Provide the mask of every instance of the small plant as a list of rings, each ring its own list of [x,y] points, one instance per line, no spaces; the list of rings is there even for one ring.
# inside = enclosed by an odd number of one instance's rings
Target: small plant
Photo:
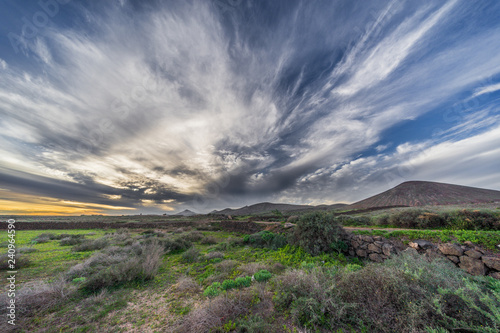
[[[272,275],[269,271],[265,270],[261,270],[255,274],[254,277],[256,281],[260,282],[264,282],[268,280],[272,277]]]
[[[72,248],[72,251],[77,252],[94,251],[103,249],[109,245],[109,244],[108,240],[104,237],[94,240],[87,240],[77,245]]]
[[[217,282],[215,282],[208,286],[203,293],[203,295],[207,297],[212,298],[219,295],[222,291],[222,287],[221,283]]]
[[[198,260],[200,253],[198,249],[197,250],[194,246],[182,254],[182,259],[184,262],[191,263],[198,261]]]

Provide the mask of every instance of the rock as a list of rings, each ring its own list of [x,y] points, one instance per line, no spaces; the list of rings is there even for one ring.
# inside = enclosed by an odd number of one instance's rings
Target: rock
[[[418,254],[417,250],[414,248],[407,248],[402,252],[407,253],[417,256]]]
[[[500,258],[495,256],[484,256],[481,258],[483,263],[490,268],[495,270],[500,271]]]
[[[490,273],[487,275],[496,279],[500,279],[500,272],[492,272],[494,273]]]
[[[354,240],[355,241],[351,241],[351,244],[353,248],[357,249],[360,245],[360,243],[358,241]]]
[[[470,241],[466,241],[465,240],[464,245],[470,246],[469,247],[473,248],[476,246]]]
[[[418,245],[420,248],[425,250],[430,249],[435,247],[436,246],[432,243],[428,241],[424,240],[415,240],[414,243],[418,244]]]
[[[284,224],[284,228],[290,228],[296,226],[293,224],[288,222]]]
[[[373,254],[369,254],[369,259],[375,262],[381,262],[383,261],[382,257],[379,254],[375,253],[371,253]]]
[[[445,257],[449,258],[448,259],[456,264],[458,264],[460,261],[458,257],[456,256],[452,256],[450,255]]]
[[[362,249],[366,250],[368,247],[368,243],[363,243],[365,242],[361,243],[359,248]]]
[[[382,252],[381,248],[372,243],[368,245],[368,250],[372,252],[380,253]]]
[[[417,243],[413,242],[410,241],[408,244],[410,247],[416,250],[420,247],[419,246]]]
[[[349,250],[349,256],[353,257],[354,255],[355,257],[355,253],[356,254],[354,250],[350,249],[352,250]]]
[[[436,246],[432,243],[424,240],[416,240],[414,241],[409,243],[408,245],[413,248],[418,250],[421,249],[425,250],[430,248],[434,248]]]
[[[292,222],[290,223],[296,222],[299,218],[299,216],[295,215],[291,215],[293,216],[288,217],[287,222]]]
[[[467,256],[461,256],[460,258],[460,262],[459,267],[468,272],[469,274],[474,275],[485,275],[486,273],[486,268],[482,261],[477,259],[472,258]]]
[[[373,237],[366,235],[361,235],[361,239],[366,242],[372,243],[374,241]]]
[[[463,251],[458,245],[450,243],[446,243],[442,244],[439,244],[438,247],[441,252],[446,255],[461,256],[463,255]]]
[[[376,241],[382,242],[384,240],[383,237],[379,236],[375,236],[372,238]]]
[[[384,243],[380,241],[376,241],[372,244],[375,244],[377,247],[382,248],[382,247],[384,244]]]
[[[479,252],[475,250],[471,249],[469,250],[464,252],[464,254],[475,259],[480,259],[482,257],[482,253]]]
[[[429,248],[428,250],[427,248],[425,255],[429,261],[431,261],[435,259],[443,256],[437,249],[433,248]]]
[[[365,250],[359,249],[357,250],[356,251],[356,255],[360,257],[365,257],[367,256],[367,252]]]
[[[382,247],[382,251],[384,255],[389,256],[396,253],[394,246],[388,243],[384,243]]]

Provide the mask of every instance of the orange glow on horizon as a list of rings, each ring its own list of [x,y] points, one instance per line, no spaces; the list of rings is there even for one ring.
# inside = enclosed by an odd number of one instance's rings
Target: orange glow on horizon
[[[89,203],[77,202],[47,197],[39,197],[32,195],[21,194],[8,191],[0,191],[0,215],[83,215],[81,214],[92,215],[98,214],[107,215],[106,211],[121,210],[135,210],[135,208]]]

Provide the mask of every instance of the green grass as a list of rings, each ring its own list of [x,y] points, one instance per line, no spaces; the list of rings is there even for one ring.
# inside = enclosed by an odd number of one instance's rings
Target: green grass
[[[52,233],[56,235],[63,234],[84,234],[86,238],[93,239],[101,237],[107,232],[112,232],[115,230],[89,229],[77,229],[73,230],[38,230],[16,231],[16,248],[25,247],[32,247],[38,251],[29,253],[28,256],[32,263],[30,266],[20,269],[16,277],[18,283],[23,283],[32,280],[54,277],[58,273],[63,272],[71,266],[91,256],[93,252],[71,252],[71,246],[60,246],[58,240],[52,240],[45,243],[33,244],[31,240],[43,233]],[[0,242],[7,240],[7,231],[0,231]],[[0,253],[5,253],[7,249],[0,249]],[[95,235],[87,235],[92,232]]]
[[[191,262],[183,260],[183,253],[171,253],[163,256],[162,263],[152,281],[134,282],[103,290],[103,294],[77,292],[48,311],[37,313],[27,322],[25,331],[70,332],[94,332],[105,326],[112,332],[143,331],[172,331],[201,306],[224,300],[235,302],[243,307],[248,305],[250,310],[244,315],[229,318],[225,315],[219,331],[242,330],[250,331],[289,332],[299,331],[300,325],[296,323],[308,321],[307,309],[323,308],[304,296],[296,302],[294,311],[283,311],[274,307],[273,299],[279,290],[279,281],[286,276],[293,277],[289,272],[305,272],[304,281],[315,283],[310,277],[321,277],[318,272],[324,272],[325,281],[318,281],[324,284],[338,274],[362,277],[367,267],[357,259],[334,253],[313,256],[299,247],[288,245],[278,249],[256,247],[243,243],[243,234],[221,231],[202,231],[203,235],[215,237],[219,244],[204,244],[200,241],[192,242],[199,255],[198,260]],[[57,240],[32,245],[39,251],[25,254],[34,264],[18,271],[19,284],[43,279],[50,280],[58,274],[68,271],[70,267],[87,259],[99,251],[71,252],[71,246],[60,246]],[[383,230],[372,232],[386,237],[419,238],[444,241],[454,240],[461,242],[469,240],[490,248],[500,242],[500,232],[450,231],[435,231],[417,230],[393,232]],[[16,237],[18,247],[29,246],[32,239],[42,233],[95,234],[85,239],[101,238],[108,230],[45,230],[41,231],[20,231]],[[207,259],[205,255],[214,251],[223,252],[223,258]],[[130,237],[140,237],[142,230],[129,230]],[[77,288],[86,281],[78,279],[69,283]],[[322,326],[323,319],[317,316],[317,325]],[[0,237],[7,239],[7,232],[1,232]],[[353,331],[360,331],[361,326],[355,326]],[[356,231],[356,233],[373,233],[369,231]],[[302,321],[300,313],[307,313]],[[233,243],[229,238],[241,240]],[[181,237],[181,233],[172,237]],[[264,313],[255,313],[260,309]],[[256,281],[251,281],[252,274]]]
[[[461,243],[466,241],[470,241],[474,243],[485,247],[491,250],[499,250],[496,245],[500,244],[500,231],[485,231],[463,230],[399,230],[395,231],[379,230],[354,230],[353,233],[358,234],[370,234],[377,235],[389,238],[407,238],[407,240],[423,239],[431,241],[451,242],[453,241]]]

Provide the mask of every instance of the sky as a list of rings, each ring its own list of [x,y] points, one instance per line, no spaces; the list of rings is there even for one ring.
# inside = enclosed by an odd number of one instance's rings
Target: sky
[[[500,2],[483,0],[414,1],[394,0],[372,1],[329,0],[93,1],[60,0],[22,1],[7,0],[0,3],[0,214],[168,214],[185,209],[202,212],[263,202],[306,204],[350,203],[372,196],[408,180],[435,181],[500,190]]]

